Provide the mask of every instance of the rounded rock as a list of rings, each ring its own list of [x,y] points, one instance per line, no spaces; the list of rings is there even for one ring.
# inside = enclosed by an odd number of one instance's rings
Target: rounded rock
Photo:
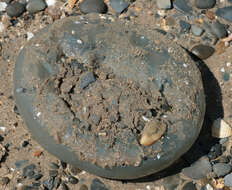
[[[65,18],[44,29],[28,42],[18,57],[14,74],[15,97],[18,108],[32,135],[44,148],[61,160],[73,166],[104,177],[119,179],[132,179],[142,177],[160,171],[173,163],[190,148],[198,136],[202,125],[205,111],[205,103],[204,92],[200,72],[192,59],[182,48],[162,34],[139,25],[135,25],[129,21],[106,15],[104,19],[99,14],[90,14],[82,16]],[[151,145],[146,147],[141,146],[138,141],[146,122],[153,119],[157,119],[167,125],[167,129],[161,138]],[[100,117],[99,125],[92,124],[90,118],[93,113]],[[17,93],[16,90],[20,87],[26,88],[26,93]],[[80,80],[88,73],[92,73],[88,80]],[[100,107],[102,100],[107,106],[107,110]],[[122,124],[126,127],[120,128],[116,126]],[[105,125],[105,130],[98,130]],[[68,78],[64,79],[66,70]],[[70,99],[64,94],[69,94]],[[138,128],[132,128],[134,124]]]
[[[46,2],[45,4],[44,0],[29,0],[28,4],[27,4],[26,8],[28,12],[34,14],[32,13],[36,13],[45,9],[46,7]]]
[[[104,2],[103,0],[85,0],[81,2],[79,6],[81,12],[86,14],[89,13],[106,13],[108,8],[107,9],[107,5]]]
[[[195,4],[197,8],[202,9],[209,9],[214,7],[216,3],[216,0],[195,0]]]
[[[25,11],[26,10],[24,5],[18,2],[14,2],[10,4],[6,7],[6,9],[7,15],[11,17],[18,17],[22,15]]]
[[[195,46],[194,46],[191,51],[191,52],[199,58],[203,60],[208,58],[215,52],[214,48],[207,45],[200,44]]]
[[[222,177],[228,174],[229,172],[230,174],[231,169],[231,165],[224,163],[218,163],[214,165],[213,166],[213,170],[216,174],[218,177]]]

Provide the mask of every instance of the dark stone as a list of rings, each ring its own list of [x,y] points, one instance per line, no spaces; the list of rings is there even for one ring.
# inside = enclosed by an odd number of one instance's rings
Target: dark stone
[[[128,8],[130,4],[126,1],[124,0],[110,0],[110,5],[113,10],[117,13],[122,13],[124,10]]]
[[[26,8],[28,12],[33,14],[34,13],[44,10],[46,7],[46,2],[45,4],[44,0],[29,0],[29,2],[27,4]]]
[[[209,9],[214,7],[216,3],[216,0],[195,0],[195,4],[197,8],[202,9]]]
[[[22,146],[22,147],[26,147],[29,143],[28,141],[23,141]]]
[[[225,81],[229,81],[230,79],[230,74],[227,72],[226,71],[223,75],[223,80]]]
[[[70,166],[70,172],[74,175],[78,175],[82,170],[76,167],[72,166]]]
[[[70,176],[69,175],[68,180],[71,184],[76,184],[80,181],[78,179],[72,176]]]
[[[196,186],[191,182],[186,183],[183,187],[182,190],[197,190]]]
[[[64,171],[67,167],[67,163],[62,161],[61,162],[62,169],[64,169]]]
[[[220,39],[223,38],[224,38],[228,35],[227,30],[224,24],[221,23],[217,20],[216,22],[212,24],[211,28],[213,33],[214,33],[216,37]]]
[[[96,79],[93,73],[92,72],[88,72],[84,74],[83,74],[80,79],[80,88],[82,89],[86,88],[89,84],[95,82]]]
[[[184,33],[189,32],[190,28],[191,28],[191,24],[189,24],[189,23],[182,20],[180,20],[179,24],[180,22],[180,29],[181,31],[179,32]]]
[[[187,14],[191,15],[192,13],[192,9],[188,4],[189,1],[185,0],[175,0],[173,3],[174,8],[181,12],[185,14]]]
[[[231,165],[224,163],[216,163],[218,164],[214,164],[213,167],[213,171],[216,173],[217,177],[222,177],[228,174],[229,172],[230,174],[231,169]]]
[[[211,56],[214,52],[215,51],[214,48],[206,45],[200,44],[201,45],[197,45],[192,48],[191,52],[198,57],[203,60],[206,59]]]
[[[184,175],[190,178],[195,180],[199,180],[206,177],[208,173],[209,174],[212,170],[212,168],[208,158],[206,157],[205,157],[201,158],[201,159],[197,161],[189,167],[183,169],[182,172]]]
[[[42,174],[36,174],[36,176],[35,174],[33,178],[37,181],[39,180],[44,176]]]
[[[28,163],[28,160],[18,160],[20,161],[16,161],[15,164],[16,170],[18,170],[24,165]]]
[[[6,9],[7,15],[11,17],[18,17],[22,15],[25,11],[26,10],[24,5],[18,2],[14,2],[10,4],[6,7]]]
[[[19,111],[16,105],[15,105],[13,109],[16,114],[19,115],[20,115]]]
[[[222,154],[222,145],[220,144],[215,144],[210,150],[209,154],[208,155],[208,156],[210,160],[214,159],[218,157]]]
[[[105,185],[104,183],[99,180],[99,179],[96,178],[94,179],[93,180],[90,187],[91,190],[109,190]]]
[[[103,0],[84,0],[84,1],[80,3],[79,7],[81,12],[86,14],[89,13],[106,13],[108,9],[106,4],[105,4]]]
[[[226,7],[217,9],[215,13],[216,13],[216,15],[221,17],[230,22],[232,22],[232,6],[230,6]]]

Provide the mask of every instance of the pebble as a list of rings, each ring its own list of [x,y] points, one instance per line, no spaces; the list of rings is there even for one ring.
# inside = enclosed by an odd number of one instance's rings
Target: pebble
[[[212,148],[211,146],[210,153],[209,151],[208,156],[210,160],[215,159],[221,155],[222,153],[222,145],[220,144],[215,144]]]
[[[223,74],[223,80],[227,82],[228,81],[230,80],[230,74],[226,72]]]
[[[213,23],[211,27],[213,34],[215,34],[216,37],[220,39],[223,38],[224,38],[228,35],[227,30],[224,24],[220,23],[218,20],[214,23]]]
[[[8,184],[10,181],[11,180],[7,177],[4,177],[0,178],[0,184],[4,186]]]
[[[216,15],[221,17],[230,22],[232,22],[232,6],[228,6],[230,7],[226,7],[217,9],[215,13],[216,13]]]
[[[108,9],[106,4],[105,4],[103,0],[85,0],[81,2],[79,6],[81,12],[86,14],[89,13],[106,13]]]
[[[113,10],[117,13],[122,13],[124,10],[128,8],[130,4],[126,1],[124,0],[110,0],[110,5]]]
[[[198,37],[202,35],[204,31],[202,28],[197,25],[192,25],[191,28],[191,30],[193,34],[194,35]]]
[[[36,176],[35,174],[33,178],[37,181],[39,180],[44,176],[42,174],[36,174]]]
[[[29,0],[28,4],[27,4],[26,8],[28,12],[33,14],[34,13],[44,10],[46,7],[46,2],[45,4],[44,0]]]
[[[0,12],[5,11],[6,7],[7,7],[7,3],[3,2],[0,2]]]
[[[11,17],[18,17],[22,15],[25,11],[26,10],[24,5],[18,2],[14,2],[10,4],[6,7],[6,9],[7,15]]]
[[[29,143],[28,141],[23,141],[22,146],[22,147],[26,147]]]
[[[171,8],[171,1],[169,0],[157,0],[156,2],[159,9],[166,9],[164,10],[169,9]]]
[[[188,5],[188,1],[186,0],[175,0],[173,3],[174,8],[179,11],[185,14],[191,15],[192,13],[192,8]]]
[[[199,58],[203,60],[208,58],[209,57],[215,52],[214,48],[207,45],[200,44],[195,46],[194,46],[191,51],[191,52]]]
[[[181,31],[179,32],[184,33],[190,32],[189,31],[191,28],[191,24],[188,24],[190,23],[183,21],[185,20],[180,20],[179,24],[180,24]]]
[[[0,33],[4,31],[5,27],[3,23],[1,21],[0,23]]]
[[[82,184],[79,189],[80,190],[88,190],[88,189],[87,185],[83,184]]]
[[[184,175],[190,178],[195,180],[199,180],[206,177],[208,173],[209,174],[212,170],[212,168],[208,158],[206,157],[202,157],[202,158],[194,163],[189,167],[183,169],[182,172]]]
[[[90,187],[91,190],[109,190],[105,185],[104,183],[99,180],[99,179],[96,178],[94,179],[93,180]]]
[[[89,72],[85,73],[82,77],[81,75],[80,82],[80,88],[82,89],[86,88],[89,84],[95,82],[96,79],[93,73],[94,72]]]
[[[191,182],[186,183],[183,187],[182,190],[197,190],[196,186]]]
[[[53,6],[56,4],[56,0],[46,0],[46,3],[48,7]]]
[[[72,166],[70,166],[70,172],[74,175],[79,175],[77,174],[81,173],[82,170],[76,167]]]
[[[76,184],[80,181],[78,179],[72,176],[70,176],[69,175],[68,180],[71,184]]]
[[[213,167],[213,171],[216,173],[217,177],[222,177],[228,174],[229,172],[230,174],[231,169],[231,165],[224,163],[216,163],[218,164],[214,164]]]
[[[214,7],[216,3],[216,0],[195,0],[195,4],[197,8],[202,9],[209,9]]]
[[[51,177],[48,179],[43,181],[42,183],[48,190],[52,190],[54,186],[54,179],[55,178]]]
[[[232,187],[232,173],[227,175],[224,177],[224,182],[225,186]]]

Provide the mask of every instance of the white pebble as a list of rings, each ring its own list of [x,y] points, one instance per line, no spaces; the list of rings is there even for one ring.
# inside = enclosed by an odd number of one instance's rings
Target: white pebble
[[[56,1],[57,0],[46,0],[46,3],[48,7],[51,6],[55,5]]]
[[[231,65],[231,62],[227,62],[226,65],[228,67],[232,66]]]
[[[150,121],[147,117],[143,116],[142,115],[142,119],[147,122]]]
[[[27,32],[27,38],[28,42],[33,36],[34,38],[34,34],[31,32]]]
[[[225,73],[223,72],[225,72],[225,68],[223,67],[221,68],[221,72]]]
[[[78,44],[82,44],[83,43],[79,38],[77,41]]]
[[[7,131],[6,130],[6,127],[2,126],[1,128],[0,126],[0,130],[3,132]]]
[[[38,112],[36,116],[39,117],[41,114],[41,112]]]
[[[3,32],[5,28],[4,24],[1,22],[0,23],[0,32]]]
[[[6,11],[5,10],[7,6],[7,3],[3,2],[0,2],[0,12],[2,11]]]
[[[161,156],[158,152],[157,157],[158,161],[161,157]]]
[[[186,69],[188,65],[184,63],[183,65]]]
[[[151,189],[150,185],[147,185],[146,188],[147,190],[151,190]]]
[[[206,187],[207,190],[214,190],[212,186],[209,184],[207,184]]]

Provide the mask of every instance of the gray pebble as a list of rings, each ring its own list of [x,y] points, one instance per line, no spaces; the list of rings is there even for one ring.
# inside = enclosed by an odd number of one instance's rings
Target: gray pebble
[[[29,0],[28,4],[27,4],[26,8],[29,13],[34,13],[44,10],[46,8],[46,4],[45,4],[44,0]]]
[[[37,181],[39,180],[44,176],[42,174],[36,174],[36,176],[35,174],[33,178]]]
[[[228,35],[227,30],[224,24],[223,24],[218,21],[217,21],[211,25],[212,30],[213,34],[215,34],[216,37],[220,39],[223,38],[224,38]]]
[[[199,180],[206,177],[208,173],[209,174],[212,170],[212,168],[208,158],[206,157],[205,157],[201,158],[201,159],[197,161],[189,167],[183,169],[182,172],[184,175],[190,178],[195,180]]]
[[[89,13],[106,13],[108,9],[106,4],[105,4],[103,0],[84,0],[84,1],[80,3],[79,7],[81,12],[86,14]]]
[[[54,186],[54,179],[55,178],[51,177],[48,179],[43,181],[42,183],[48,190],[52,190]]]
[[[218,163],[214,165],[213,166],[213,170],[219,178],[220,177],[227,175],[231,170],[231,165],[224,163]]]
[[[93,190],[109,190],[105,185],[104,183],[99,180],[100,179],[94,178],[96,179],[92,179],[94,180],[92,181],[90,189]]]
[[[214,52],[215,51],[214,48],[206,45],[200,44],[201,45],[197,45],[192,48],[191,52],[199,58],[203,60],[206,59],[211,56]]]
[[[96,81],[94,74],[92,72],[88,72],[84,74],[80,79],[80,88],[82,89],[86,88],[89,84],[95,82],[95,79]]]
[[[10,4],[6,7],[6,9],[7,15],[11,17],[18,17],[22,15],[25,11],[26,10],[24,5],[18,2],[14,2]]]
[[[227,175],[224,177],[224,182],[225,186],[232,187],[232,173]]]
[[[76,184],[80,181],[78,179],[72,176],[70,176],[69,175],[68,180],[71,184]]]
[[[192,13],[192,9],[188,4],[189,1],[187,0],[175,0],[173,3],[174,8],[179,11],[185,14],[191,15]]]
[[[122,13],[125,9],[129,7],[130,4],[126,1],[124,0],[110,0],[110,5],[113,10],[117,13]]]
[[[194,35],[198,37],[202,35],[204,31],[202,28],[196,25],[192,25],[191,28],[191,30],[193,34]]]
[[[216,15],[221,17],[225,19],[230,22],[232,22],[232,6],[230,6],[226,7],[217,9],[215,13],[216,13]]]
[[[214,7],[216,3],[216,0],[195,0],[195,4],[197,8],[202,9],[209,9]]]
[[[164,10],[169,9],[171,8],[171,1],[169,0],[157,0],[156,2],[159,9],[166,9]]]

